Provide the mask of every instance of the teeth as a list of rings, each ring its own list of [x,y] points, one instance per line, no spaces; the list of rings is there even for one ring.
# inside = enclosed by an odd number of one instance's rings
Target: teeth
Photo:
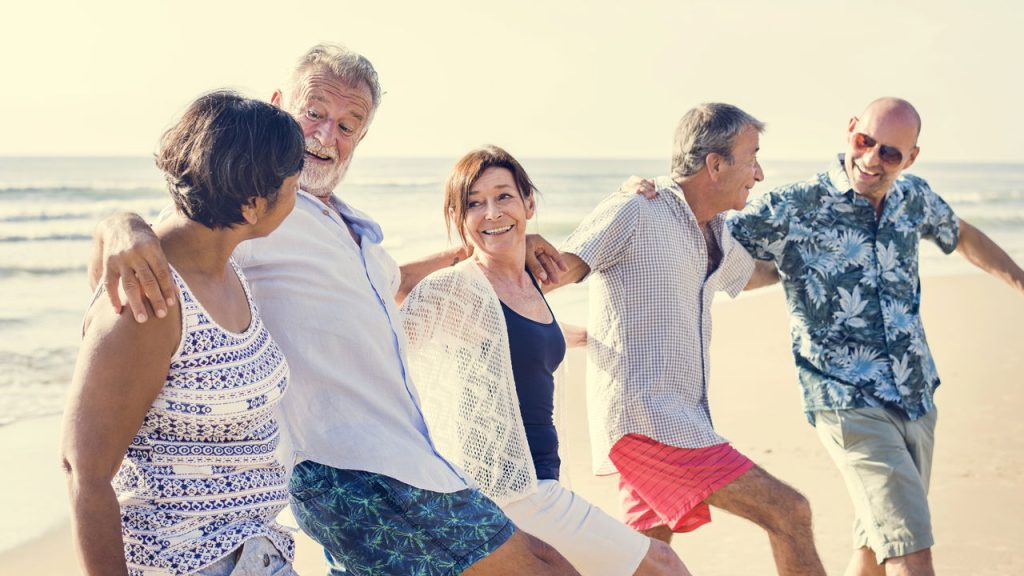
[[[494,235],[503,233],[511,230],[513,226],[511,225],[505,227],[481,231],[482,234],[490,235]]]
[[[328,156],[324,156],[312,151],[307,149],[306,152],[311,155],[319,159],[324,160],[332,160],[334,159]]]

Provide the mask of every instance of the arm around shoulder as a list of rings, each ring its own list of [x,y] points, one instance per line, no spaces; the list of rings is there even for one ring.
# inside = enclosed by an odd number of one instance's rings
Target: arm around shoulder
[[[1024,295],[1024,271],[1003,249],[980,230],[961,218],[959,225],[959,235],[956,250],[975,266],[1000,279]]]
[[[120,312],[123,304],[118,290],[122,287],[128,304],[137,322],[145,322],[149,317],[147,307],[142,301],[147,300],[158,318],[166,317],[168,306],[174,306],[177,293],[171,276],[170,269],[159,240],[149,225],[138,214],[123,212],[108,217],[99,223],[94,234],[91,257],[88,266],[89,280],[94,289],[101,281],[106,289],[109,300],[115,311]]]

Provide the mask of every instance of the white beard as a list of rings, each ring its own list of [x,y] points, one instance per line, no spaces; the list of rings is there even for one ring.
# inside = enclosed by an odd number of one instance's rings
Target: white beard
[[[339,184],[347,172],[351,159],[336,167],[324,167],[312,165],[308,163],[304,166],[300,175],[300,188],[305,191],[318,197],[327,197]]]

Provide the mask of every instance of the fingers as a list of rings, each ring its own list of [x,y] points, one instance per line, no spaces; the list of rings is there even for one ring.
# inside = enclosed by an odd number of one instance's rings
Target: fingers
[[[147,308],[142,299],[142,293],[140,284],[133,270],[130,269],[122,271],[121,280],[121,287],[128,302],[128,305],[136,321],[140,323],[146,322],[148,318]]]
[[[137,277],[142,295],[148,300],[156,316],[161,319],[167,315],[167,308],[174,305],[175,301],[174,295],[176,291],[167,262],[161,258],[156,260],[148,258],[135,271],[135,276]]]
[[[558,255],[557,259],[547,252],[542,252],[537,255],[537,259],[543,270],[542,278],[544,283],[553,284],[559,284],[561,279],[560,275],[560,271],[566,271],[567,268]]]
[[[645,179],[635,175],[628,178],[620,187],[619,192],[623,194],[637,194],[642,195],[648,199],[653,199],[657,197],[656,187],[654,181],[650,179]]]
[[[540,259],[543,253],[538,253],[533,251],[527,250],[526,257],[526,264],[527,268],[534,277],[538,279],[543,283],[548,282],[548,275]]]

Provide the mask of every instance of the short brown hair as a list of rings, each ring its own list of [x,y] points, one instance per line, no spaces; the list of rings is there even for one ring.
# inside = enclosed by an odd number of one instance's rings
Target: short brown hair
[[[285,179],[299,172],[303,166],[305,147],[302,130],[290,115],[272,105],[243,97],[232,91],[222,90],[203,95],[191,104],[178,122],[163,135],[155,160],[157,167],[164,172],[169,191],[178,210],[190,219],[211,228],[222,228],[245,222],[241,208],[254,197],[265,197],[271,206],[276,203],[278,192]]]
[[[473,185],[488,168],[503,168],[508,170],[512,175],[523,202],[538,192],[525,170],[515,158],[500,147],[489,145],[469,152],[454,165],[446,181],[444,211],[449,240],[453,222],[462,242],[466,243],[464,228],[469,192]]]

